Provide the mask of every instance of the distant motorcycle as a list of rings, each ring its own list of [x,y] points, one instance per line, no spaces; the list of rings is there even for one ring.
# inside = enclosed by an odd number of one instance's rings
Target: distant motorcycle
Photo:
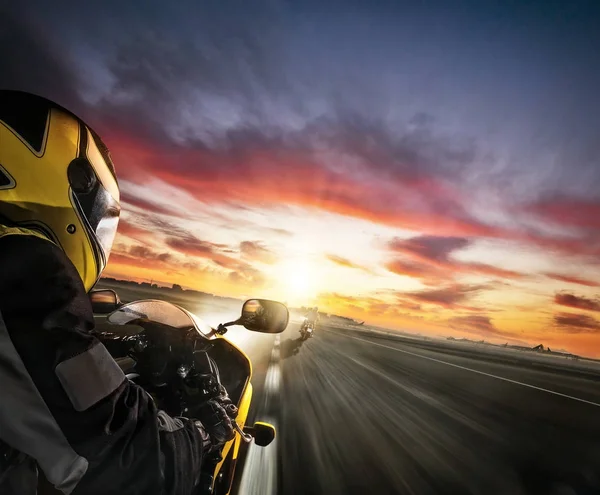
[[[305,341],[313,336],[314,332],[315,323],[312,321],[308,320],[308,318],[304,318],[304,320],[300,328],[301,340]]]

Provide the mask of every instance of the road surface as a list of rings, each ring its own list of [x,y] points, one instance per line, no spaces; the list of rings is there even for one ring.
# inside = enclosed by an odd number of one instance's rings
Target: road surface
[[[491,359],[473,349],[465,351],[445,345],[340,328],[323,327],[313,339],[301,344],[297,339],[299,326],[293,322],[279,337],[264,336],[260,346],[248,351],[254,362],[255,397],[251,417],[273,421],[279,430],[276,442],[265,449],[251,446],[244,467],[238,471],[238,492],[243,495],[348,494],[458,494],[513,495],[528,494],[561,495],[600,493],[600,376],[503,358]]]
[[[251,445],[236,474],[236,493],[243,495],[396,494],[575,495],[600,494],[600,371],[581,365],[579,371],[566,360],[521,353],[377,334],[366,330],[324,326],[306,343],[298,342],[298,323],[293,323],[279,336],[258,334],[234,327],[226,335],[248,353],[254,368],[253,384],[255,392],[249,419],[272,421],[279,431],[275,442],[264,449]],[[193,299],[178,301],[213,325],[230,320],[240,311],[238,302],[217,305],[211,300],[200,302]],[[130,298],[135,299],[157,295],[133,292]],[[158,293],[158,297],[168,299],[173,295]],[[127,291],[119,286],[119,290],[127,300]]]

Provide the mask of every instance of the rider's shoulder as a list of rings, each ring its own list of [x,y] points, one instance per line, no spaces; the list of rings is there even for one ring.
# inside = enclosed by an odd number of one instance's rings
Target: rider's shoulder
[[[0,234],[0,272],[2,276],[3,285],[18,281],[20,287],[46,285],[59,285],[65,288],[79,288],[79,277],[74,266],[61,248],[53,242],[43,236],[28,232],[5,235]]]

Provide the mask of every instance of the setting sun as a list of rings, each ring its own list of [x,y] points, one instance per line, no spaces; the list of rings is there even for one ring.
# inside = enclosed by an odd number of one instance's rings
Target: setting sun
[[[318,289],[317,278],[317,271],[313,263],[307,259],[294,259],[283,262],[276,267],[276,273],[280,281],[283,299],[294,305],[303,305],[307,304],[316,297]]]

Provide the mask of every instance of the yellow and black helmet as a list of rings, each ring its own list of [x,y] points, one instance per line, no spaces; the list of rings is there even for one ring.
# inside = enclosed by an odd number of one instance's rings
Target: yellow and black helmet
[[[91,289],[99,278],[106,265],[115,236],[120,212],[118,183],[108,150],[97,134],[79,118],[64,108],[44,98],[19,91],[0,90],[0,223],[38,231],[61,247],[77,269],[87,291]]]

